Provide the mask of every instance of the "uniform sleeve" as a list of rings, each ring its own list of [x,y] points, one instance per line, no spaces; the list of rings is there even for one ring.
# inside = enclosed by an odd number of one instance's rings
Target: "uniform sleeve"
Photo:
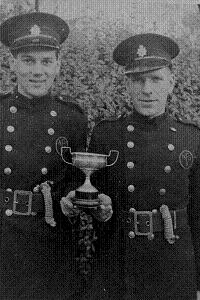
[[[79,106],[73,103],[68,103],[63,105],[62,112],[63,113],[62,120],[62,124],[63,128],[66,128],[66,134],[68,145],[71,149],[71,152],[85,152],[87,143],[88,123],[87,118]],[[84,179],[84,175],[81,170],[73,166],[67,164],[63,162],[64,169],[61,173],[57,181],[57,187],[56,187],[59,192],[60,197],[67,195],[68,192],[75,189],[82,184]]]
[[[96,249],[98,254],[102,255],[102,253],[109,251],[110,247],[112,243],[111,241],[114,237],[113,235],[116,224],[116,212],[115,208],[116,200],[116,194],[113,190],[112,176],[109,175],[108,170],[110,168],[104,168],[94,172],[91,179],[91,183],[98,189],[99,193],[103,193],[111,197],[112,204],[114,213],[110,220],[106,222],[99,222],[94,219],[94,225],[98,238],[96,244]],[[105,123],[101,123],[94,128],[91,138],[89,146],[88,152],[102,154],[108,154],[110,149],[109,146],[109,139],[107,138],[108,128]],[[114,187],[116,192],[116,184]]]
[[[108,154],[109,152],[109,150],[107,150],[108,146],[108,141],[106,137],[106,133],[107,129],[102,122],[95,127],[94,128],[92,133],[90,142],[88,152],[95,153],[104,154]]]
[[[81,115],[77,120],[76,125],[76,133],[77,133],[74,137],[74,151],[79,152],[77,151],[84,152],[86,151],[87,142],[88,128],[88,123],[87,119],[85,115]]]
[[[92,134],[88,150],[88,152],[100,154],[106,154],[106,156],[109,152],[108,148],[109,148],[108,144],[109,144],[105,137],[105,133],[106,129],[103,125],[99,124],[99,125],[95,127],[92,133]],[[102,169],[94,172],[92,176],[92,182],[99,191],[104,193],[108,193],[107,189],[105,188],[108,186],[107,169],[108,168],[104,168]]]
[[[190,199],[188,209],[189,225],[190,223],[194,249],[196,265],[198,290],[200,290],[200,145],[199,147],[199,152],[197,156],[196,162],[193,168],[192,169],[190,177]]]
[[[88,152],[90,152],[100,154],[108,155],[111,149],[115,149],[115,141],[113,141],[112,136],[113,133],[112,128],[112,123],[110,122],[104,121],[106,122],[99,123],[99,125],[94,128],[89,146]],[[95,171],[93,175],[92,176],[92,181],[99,191],[113,198],[113,201],[116,196],[117,192],[115,179],[113,175],[113,168],[105,167],[105,168],[98,170],[100,171]]]
[[[66,130],[66,136],[68,141],[68,145],[71,149],[72,152],[82,152],[86,151],[87,137],[88,125],[86,116],[83,113],[79,108],[77,109],[75,105],[69,105],[63,107],[63,115],[66,107],[66,117],[63,117],[62,126],[65,126]],[[55,203],[56,208],[59,221],[64,229],[71,229],[71,224],[69,221],[69,219],[64,216],[60,208],[60,202],[61,198],[67,195],[70,191],[74,190],[78,187],[83,184],[85,177],[81,170],[73,166],[67,164],[63,162],[63,168],[58,176],[54,185],[54,196],[56,200]],[[70,132],[68,128],[66,128],[70,126]],[[68,119],[70,113],[70,120]]]

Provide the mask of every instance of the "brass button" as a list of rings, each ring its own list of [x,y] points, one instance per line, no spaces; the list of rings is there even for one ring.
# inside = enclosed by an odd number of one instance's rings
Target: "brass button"
[[[167,173],[170,173],[171,171],[171,167],[169,166],[165,166],[164,170],[166,174]]]
[[[4,169],[4,174],[9,175],[10,175],[12,171],[11,172],[11,168],[7,167]]]
[[[135,189],[134,185],[129,185],[128,187],[128,191],[131,192],[133,192]]]
[[[46,146],[45,149],[46,154],[47,153],[51,153],[52,149],[50,146]]]
[[[134,146],[134,142],[130,141],[127,143],[127,147],[129,148],[133,148]]]
[[[127,165],[128,168],[130,169],[134,168],[134,163],[132,162],[128,162]]]
[[[5,148],[5,149],[7,152],[11,152],[13,149],[14,148],[10,145],[6,145]]]
[[[170,130],[174,132],[178,131],[175,129],[177,128],[172,127],[170,127]]]
[[[15,129],[14,126],[10,125],[8,126],[7,127],[7,131],[11,133],[14,132]]]
[[[45,175],[46,175],[48,171],[46,167],[45,167],[41,169],[42,174]]]
[[[129,238],[135,238],[135,234],[134,231],[130,231],[128,234]]]
[[[12,216],[13,212],[11,209],[6,209],[5,214],[8,216]]]
[[[12,113],[16,113],[17,112],[17,108],[15,106],[11,106],[10,109],[11,114]]]
[[[168,149],[171,151],[173,151],[175,148],[173,144],[168,144]]]
[[[48,131],[49,136],[50,135],[54,135],[55,132],[53,128],[49,128]]]
[[[159,190],[159,193],[161,196],[166,194],[166,189],[163,188]]]
[[[52,111],[51,110],[50,115],[54,117],[57,116],[57,112],[56,111]]]
[[[134,126],[132,125],[128,125],[127,128],[128,132],[133,132],[134,130]]]

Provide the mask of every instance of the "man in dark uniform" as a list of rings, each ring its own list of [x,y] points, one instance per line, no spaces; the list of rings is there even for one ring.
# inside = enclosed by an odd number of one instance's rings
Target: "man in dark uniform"
[[[63,99],[57,95],[53,95],[51,88],[60,67],[60,46],[68,36],[69,30],[68,26],[63,20],[56,16],[37,12],[13,17],[2,23],[0,27],[0,39],[4,45],[8,46],[12,54],[11,65],[17,76],[18,86],[14,92],[1,95],[0,106],[0,123],[1,149],[0,178],[1,186],[0,193],[1,223],[0,256],[0,299],[79,299],[78,295],[84,293],[78,285],[84,284],[75,272],[74,247],[71,240],[71,225],[61,212],[59,201],[65,190],[76,173],[63,162],[59,154],[61,145],[69,145],[73,151],[84,151],[86,144],[87,120],[79,106],[69,98]]]
[[[119,151],[119,159],[113,167],[102,170],[93,179],[93,183],[104,193],[111,197],[113,206],[113,217],[107,222],[102,224],[101,237],[99,245],[99,250],[101,271],[105,278],[103,287],[105,299],[141,299],[145,300],[166,299],[196,299],[197,288],[194,262],[196,257],[197,270],[199,273],[200,221],[200,134],[199,129],[183,120],[172,118],[168,113],[166,107],[168,95],[172,93],[174,85],[174,80],[171,70],[171,61],[179,52],[179,47],[174,41],[167,37],[154,34],[142,34],[131,37],[120,43],[114,51],[113,56],[115,62],[125,67],[126,84],[133,103],[133,112],[126,117],[122,117],[115,121],[104,121],[99,123],[93,132],[89,151],[107,154],[113,149]],[[187,212],[188,203],[189,207],[189,227]],[[194,250],[191,235],[191,230],[194,243]]]

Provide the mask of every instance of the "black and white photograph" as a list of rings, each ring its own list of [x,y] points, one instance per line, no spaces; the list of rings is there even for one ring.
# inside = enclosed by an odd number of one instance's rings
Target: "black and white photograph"
[[[0,0],[0,300],[200,300],[200,0]]]

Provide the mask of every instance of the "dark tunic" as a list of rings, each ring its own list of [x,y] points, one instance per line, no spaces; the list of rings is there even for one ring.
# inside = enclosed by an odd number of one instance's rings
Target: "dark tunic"
[[[77,295],[84,292],[81,288],[81,280],[76,273],[75,256],[75,247],[72,242],[71,225],[61,211],[60,206],[60,200],[69,184],[79,175],[75,169],[63,162],[60,156],[56,151],[56,140],[61,137],[66,138],[72,151],[84,151],[86,144],[87,120],[79,106],[68,99],[63,100],[56,96],[47,95],[43,98],[30,100],[19,94],[8,94],[1,97],[0,104],[0,137],[1,141],[0,148],[0,218],[1,222],[0,243],[0,278],[1,282],[0,291],[0,299],[79,299]],[[32,210],[37,215],[23,215],[13,214],[13,194],[14,190],[33,191],[34,187],[48,180],[53,181],[52,192],[54,217],[57,224],[54,228],[45,222],[44,213],[44,201],[41,193],[34,193],[32,201]],[[28,196],[22,195],[17,195],[17,211],[23,212],[27,211]]]
[[[91,141],[89,151],[108,154],[111,149],[119,151],[119,159],[113,167],[108,167],[93,174],[93,184],[98,187],[100,191],[110,196],[112,200],[114,213],[111,220],[99,226],[99,251],[100,271],[104,276],[99,295],[92,299],[196,299],[196,281],[194,261],[194,254],[190,229],[187,218],[187,213],[183,213],[174,232],[179,238],[172,245],[164,238],[164,230],[154,233],[154,239],[148,240],[147,236],[134,236],[135,228],[134,215],[129,212],[132,207],[137,211],[159,211],[162,204],[168,205],[169,210],[179,210],[187,207],[190,202],[189,219],[193,234],[197,266],[197,272],[200,261],[199,253],[200,225],[199,215],[200,209],[200,155],[200,134],[199,129],[182,121],[171,118],[167,113],[151,120],[134,112],[133,114],[115,121],[104,121],[98,124],[94,130]],[[159,223],[164,227],[161,216]],[[150,220],[147,215],[147,227]]]

